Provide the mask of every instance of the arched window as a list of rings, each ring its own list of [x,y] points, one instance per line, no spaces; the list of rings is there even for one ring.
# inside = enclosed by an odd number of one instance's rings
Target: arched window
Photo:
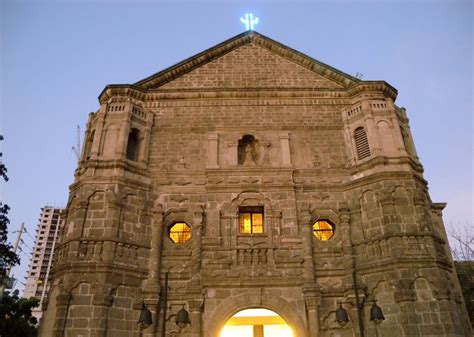
[[[140,135],[140,133],[138,129],[133,128],[132,130],[131,128],[128,138],[127,149],[126,158],[133,161],[138,161],[139,157]]]
[[[361,160],[370,156],[371,154],[368,140],[366,132],[364,128],[362,127],[358,127],[354,132],[354,137],[357,155],[358,159]]]
[[[333,224],[326,220],[317,220],[313,225],[313,233],[315,237],[319,240],[324,241],[330,240],[333,237],[335,228]]]

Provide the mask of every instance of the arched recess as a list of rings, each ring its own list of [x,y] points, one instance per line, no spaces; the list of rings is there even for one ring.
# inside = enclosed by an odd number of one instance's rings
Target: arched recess
[[[117,139],[119,138],[120,133],[120,129],[118,125],[112,124],[106,127],[104,131],[104,136],[102,139],[101,149],[100,152],[102,157],[106,159],[114,159],[116,156]]]
[[[217,306],[214,311],[209,313],[208,320],[204,316],[203,325],[204,337],[218,337],[222,329],[226,323],[233,315],[242,310],[253,308],[264,308],[273,311],[282,317],[285,322],[292,328],[294,337],[308,337],[305,326],[305,322],[298,310],[294,305],[277,296],[266,293],[262,291],[258,295],[254,293],[245,293],[226,299]]]
[[[143,200],[135,194],[128,193],[124,195],[120,203],[120,212],[117,237],[121,239],[126,239],[137,243],[139,236],[143,229]]]
[[[93,298],[94,290],[99,285],[82,280],[70,289],[70,300],[66,309],[66,315],[64,325],[64,336],[68,337],[71,336],[82,335],[85,337],[91,337],[91,324],[93,320],[93,310],[90,310]],[[78,327],[74,326],[74,320],[80,320],[85,323]]]
[[[77,219],[77,213],[79,209],[81,203],[81,199],[78,195],[74,194],[69,200],[67,207],[66,217],[63,221],[63,226],[61,229],[61,236],[64,241],[71,237],[75,228]]]
[[[104,224],[106,217],[106,193],[102,190],[96,190],[88,197],[87,202],[87,207],[85,215],[81,229],[81,237],[87,236],[91,235],[94,231],[94,229],[100,230],[104,228]]]
[[[403,232],[408,233],[418,233],[419,230],[417,222],[415,206],[413,202],[413,196],[411,192],[407,190],[404,186],[397,186],[391,191],[391,196],[395,204],[395,208],[398,216],[400,220],[400,225]]]
[[[57,306],[56,299],[60,291],[60,287],[54,284],[49,291],[47,299],[43,305],[42,309],[43,311],[43,316],[41,319],[39,334],[41,336],[53,336],[57,312]]]
[[[371,292],[374,300],[376,300],[376,303],[382,310],[386,319],[378,326],[378,335],[383,336],[389,335],[400,336],[404,335],[397,321],[397,319],[401,313],[401,309],[399,305],[395,300],[395,291],[397,290],[393,283],[382,278],[376,285]],[[369,336],[376,336],[375,324],[367,319],[366,328]],[[368,302],[364,307],[365,317],[370,318],[370,311],[372,303]]]
[[[369,238],[373,238],[380,237],[383,233],[383,217],[382,208],[380,205],[379,197],[377,193],[372,190],[368,189],[363,191],[359,200],[361,213],[361,220],[360,229],[365,239]]]
[[[377,122],[377,129],[379,138],[381,142],[383,153],[387,156],[392,157],[397,155],[398,151],[393,135],[392,128],[390,122],[385,120],[381,120]]]

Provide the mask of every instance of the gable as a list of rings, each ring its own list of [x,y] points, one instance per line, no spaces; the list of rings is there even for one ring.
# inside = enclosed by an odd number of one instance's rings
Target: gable
[[[341,88],[349,88],[361,82],[360,80],[258,33],[254,31],[247,31],[159,72],[133,84],[135,88],[142,90],[165,88],[171,89],[181,88],[185,89],[196,88],[285,88],[326,88],[330,89]]]
[[[250,43],[239,47],[222,56],[196,68],[195,69],[160,86],[163,89],[214,89],[219,88],[224,89],[229,88],[233,89],[240,88],[315,88],[334,89],[343,88],[343,85],[283,57],[254,43]]]

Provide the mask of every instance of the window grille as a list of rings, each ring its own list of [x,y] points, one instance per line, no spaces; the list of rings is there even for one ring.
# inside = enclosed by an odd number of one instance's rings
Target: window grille
[[[361,160],[370,156],[371,154],[368,140],[366,132],[364,128],[362,127],[358,127],[354,132],[354,137],[358,159]]]

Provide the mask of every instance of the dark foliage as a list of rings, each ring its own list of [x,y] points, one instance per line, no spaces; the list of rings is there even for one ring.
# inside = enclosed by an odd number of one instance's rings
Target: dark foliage
[[[3,281],[4,276],[6,275],[6,270],[19,263],[19,259],[17,255],[13,252],[13,247],[7,242],[8,236],[8,225],[10,221],[7,216],[9,210],[9,206],[0,201],[0,281]],[[7,170],[4,164],[0,161],[0,176],[6,181],[8,181]],[[2,135],[0,135],[0,141],[4,139]],[[0,151],[0,158],[2,157],[2,153]]]
[[[455,261],[455,266],[456,270],[459,280],[464,299],[471,322],[474,322],[474,261]]]
[[[38,300],[33,298],[29,299],[19,298],[17,289],[11,294],[7,292],[3,294],[0,291],[0,337],[33,337],[37,335],[36,323],[36,318],[32,317],[32,308],[38,306]],[[9,221],[8,216],[9,206],[0,201],[0,282],[4,283],[9,269],[20,262],[19,257],[14,253],[13,248],[8,242],[8,229]],[[4,164],[0,162],[0,176],[6,181],[8,181],[7,170]],[[3,136],[0,135],[0,140],[3,140]],[[1,159],[2,153],[0,154]]]
[[[38,306],[39,300],[33,297],[29,299],[23,298],[19,298],[17,289],[12,294],[6,293],[4,295],[0,302],[0,337],[33,337],[37,336],[37,330],[36,326],[37,322],[36,318],[32,316],[32,309]]]
[[[0,277],[5,275],[6,270],[19,263],[19,258],[13,251],[13,247],[7,242],[9,220],[7,216],[9,210],[9,206],[0,202]]]

